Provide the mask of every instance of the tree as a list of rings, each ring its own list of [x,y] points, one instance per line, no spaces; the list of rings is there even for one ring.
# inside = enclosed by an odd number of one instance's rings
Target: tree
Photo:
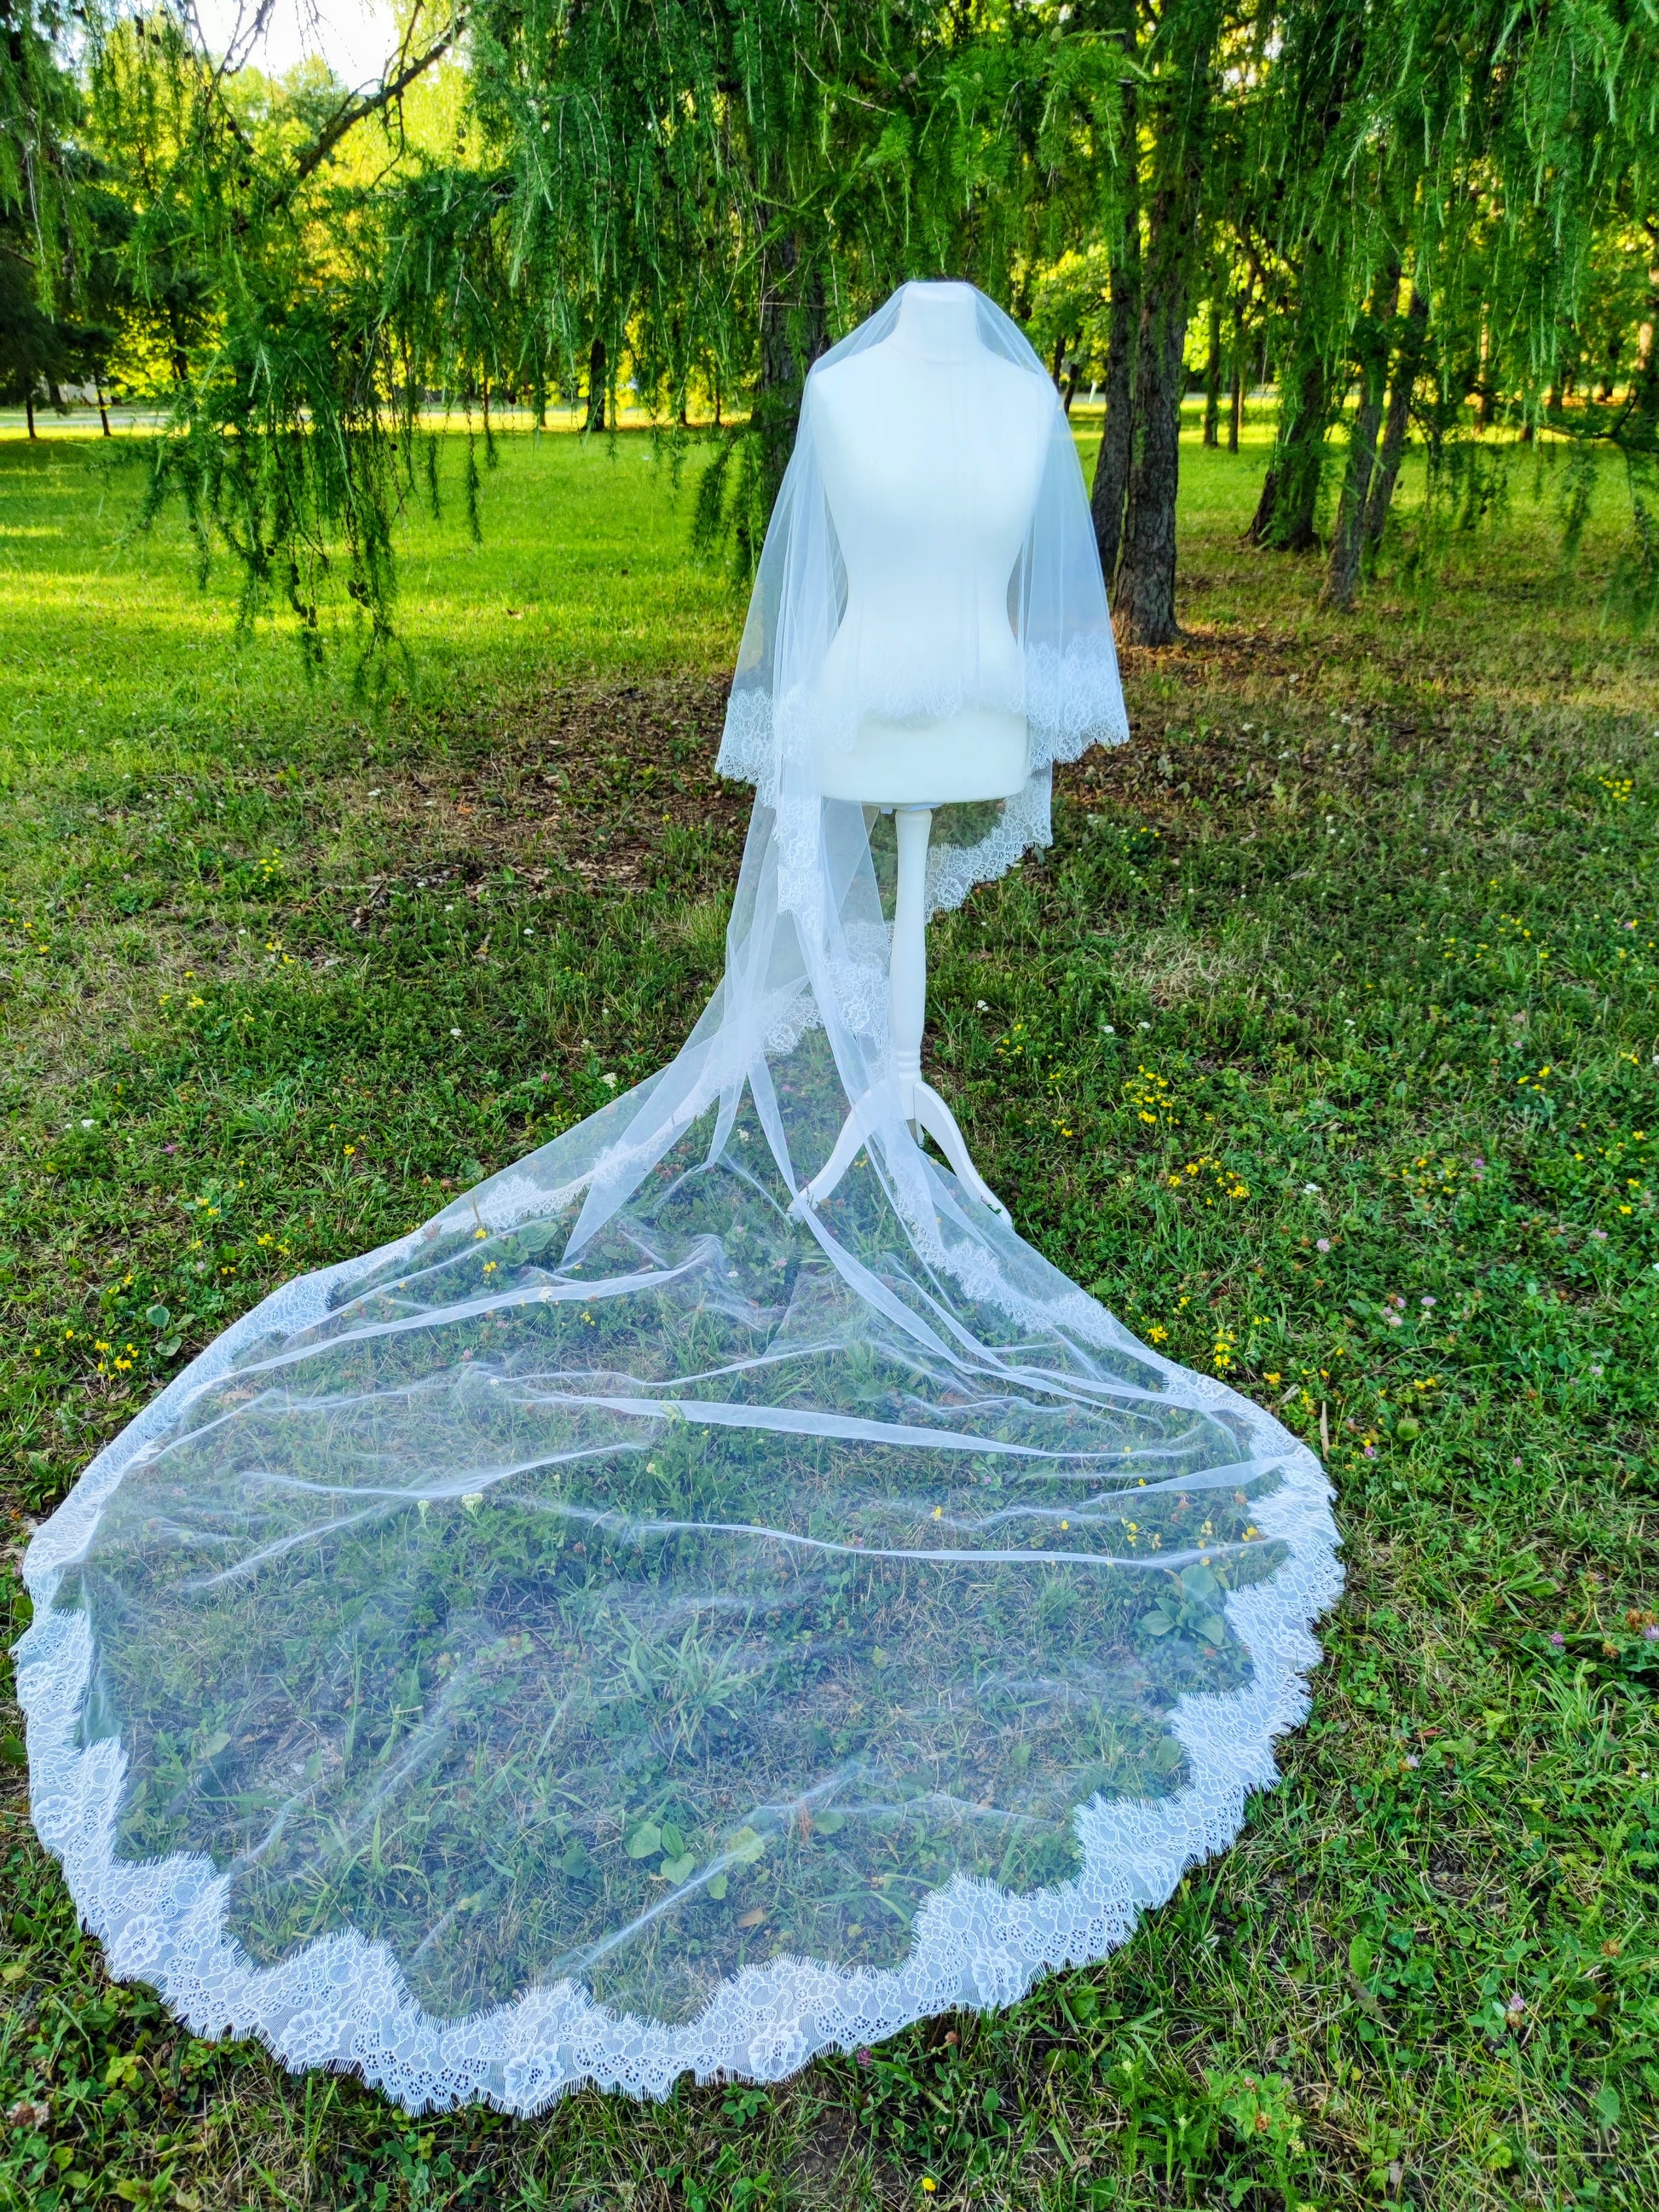
[[[1280,276],[1281,300],[1272,318],[1281,401],[1275,445],[1250,537],[1261,546],[1305,551],[1318,544],[1331,431],[1346,430],[1325,590],[1331,605],[1350,605],[1385,524],[1414,406],[1423,425],[1432,469],[1472,482],[1468,444],[1508,418],[1535,424],[1567,330],[1583,309],[1594,246],[1623,194],[1647,206],[1659,45],[1643,9],[1574,0],[1547,8],[1482,6],[1458,19],[1429,0],[1400,0],[1381,9],[1351,0],[1297,0],[1274,16],[1276,98],[1257,104],[1243,179],[1256,179],[1246,217]]]
[[[27,261],[15,243],[15,226],[0,221],[0,401],[25,407],[29,439],[37,438],[36,407],[47,398],[50,387],[70,374],[70,355],[62,325],[39,307]]]
[[[1377,272],[1371,298],[1352,344],[1363,382],[1350,435],[1347,462],[1332,542],[1325,594],[1329,604],[1343,610],[1351,606],[1358,586],[1362,556],[1370,540],[1368,529],[1373,477],[1377,468],[1377,446],[1387,394],[1390,333],[1401,285],[1399,262],[1389,261]]]
[[[584,10],[556,0],[482,0],[468,19],[467,97],[453,148],[414,155],[405,145],[370,179],[351,173],[349,147],[378,131],[395,138],[405,100],[460,36],[456,0],[420,0],[380,87],[359,96],[332,87],[258,109],[239,94],[241,34],[215,60],[170,16],[102,26],[90,71],[99,145],[124,167],[135,215],[127,256],[139,313],[176,321],[173,434],[155,448],[153,502],[180,492],[206,550],[216,536],[242,562],[249,611],[279,594],[313,639],[331,578],[369,617],[371,646],[390,638],[394,516],[415,483],[428,396],[482,413],[486,456],[492,390],[586,392],[589,426],[603,425],[624,375],[670,426],[684,415],[692,384],[749,397],[702,485],[699,525],[752,562],[791,444],[805,372],[821,348],[907,275],[967,274],[1006,298],[1020,262],[1065,243],[1115,125],[1117,94],[1092,36],[1060,37],[1054,12],[983,19],[942,0],[871,11],[856,0],[806,8],[795,0],[669,0]]]
[[[1108,27],[1122,68],[1122,154],[1109,234],[1109,314],[1105,374],[1105,414],[1091,491],[1091,518],[1108,590],[1115,584],[1133,444],[1136,357],[1139,337],[1141,293],[1140,118],[1137,0],[1116,0]]]
[[[64,15],[50,3],[42,9],[32,0],[0,0],[0,396],[26,408],[29,437],[36,436],[35,408],[75,372],[78,333],[65,314],[73,299],[75,263],[85,243],[70,179],[65,138],[76,117],[79,97],[72,77],[57,58],[65,27]]]
[[[1130,642],[1165,645],[1179,635],[1175,606],[1176,529],[1181,407],[1185,388],[1185,349],[1193,275],[1201,260],[1206,234],[1206,170],[1224,16],[1221,0],[1168,0],[1147,46],[1140,105],[1152,142],[1145,189],[1146,216],[1133,381],[1133,428],[1115,598],[1119,624]]]

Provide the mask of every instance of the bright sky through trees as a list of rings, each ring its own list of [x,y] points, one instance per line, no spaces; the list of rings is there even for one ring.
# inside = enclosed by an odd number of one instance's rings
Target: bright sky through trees
[[[268,76],[279,78],[308,58],[320,57],[345,84],[355,88],[381,80],[388,58],[397,52],[398,35],[394,11],[386,0],[323,0],[314,7],[304,0],[276,0],[264,29],[249,50],[248,61]],[[238,6],[237,0],[197,0],[196,14],[209,52],[222,54],[254,12],[251,6]]]

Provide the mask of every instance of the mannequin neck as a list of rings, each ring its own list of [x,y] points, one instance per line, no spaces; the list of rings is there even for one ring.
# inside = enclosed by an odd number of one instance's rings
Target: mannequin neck
[[[965,283],[911,282],[902,290],[892,338],[904,351],[921,359],[937,362],[960,361],[977,348],[978,340],[976,305],[972,288]]]

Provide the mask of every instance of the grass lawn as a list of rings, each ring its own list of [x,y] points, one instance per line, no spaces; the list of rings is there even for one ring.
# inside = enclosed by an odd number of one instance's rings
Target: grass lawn
[[[1653,1565],[1659,1231],[1646,1154],[1659,1146],[1655,656],[1599,619],[1617,523],[1610,505],[1565,578],[1528,459],[1498,525],[1458,544],[1433,602],[1386,578],[1351,619],[1319,611],[1316,566],[1240,550],[1266,450],[1260,425],[1239,458],[1186,450],[1182,647],[1126,657],[1133,743],[1064,773],[1054,847],[934,929],[931,1071],[1024,1234],[1146,1335],[1270,1403],[1323,1451],[1337,1486],[1349,1578],[1305,1729],[1241,1836],[1105,1964],[1051,1979],[1010,2013],[945,2018],[771,2089],[685,2087],[660,2107],[584,2094],[531,2124],[478,2112],[415,2124],[350,2081],[286,2076],[256,2048],[196,2041],[143,1989],[112,1985],[28,1826],[15,1707],[0,1718],[0,2205],[183,2207],[972,2206],[1650,2206],[1658,2201],[1659,1573]],[[163,1378],[279,1279],[384,1240],[662,1063],[714,984],[748,799],[711,776],[742,600],[684,554],[688,505],[642,433],[605,444],[510,434],[484,487],[483,544],[467,532],[452,437],[443,514],[410,521],[401,616],[410,660],[374,699],[353,694],[349,645],[310,686],[283,636],[237,636],[229,574],[200,593],[177,520],[131,544],[138,467],[85,438],[0,444],[0,958],[6,1149],[0,1171],[0,1475],[7,1604],[24,1625],[16,1563],[29,1527]]]

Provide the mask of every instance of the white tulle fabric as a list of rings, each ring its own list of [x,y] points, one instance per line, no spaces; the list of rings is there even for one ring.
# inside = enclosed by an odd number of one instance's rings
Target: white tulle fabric
[[[1304,1713],[1315,1619],[1339,1586],[1327,1481],[1306,1448],[1249,1401],[1149,1349],[959,1187],[891,1109],[883,866],[862,810],[807,788],[814,669],[835,614],[833,550],[814,514],[810,390],[800,447],[768,541],[721,760],[759,786],[718,989],[678,1057],[650,1080],[386,1248],[278,1290],[199,1356],[92,1465],[26,1555],[35,1619],[17,1654],[35,1824],[118,1977],[150,1981],[198,2033],[257,2035],[289,2066],[354,2069],[414,2111],[476,2099],[530,2113],[583,2081],[661,2096],[682,2073],[776,2080],[821,2050],[865,2044],[944,2008],[1009,2004],[1048,1969],[1102,1956],[1241,1823],[1247,1793],[1273,1784],[1273,1740]],[[1046,835],[1048,763],[1123,727],[1080,477],[1056,406],[1054,448],[1010,593],[1025,665],[1034,769],[1027,789],[935,850],[933,902],[949,906]],[[855,1101],[872,1106],[866,1150],[822,1209],[799,1201]],[[1012,326],[982,303],[983,341],[1042,374]]]
[[[1052,764],[1077,758],[1092,744],[1122,742],[1127,728],[1102,573],[1076,447],[1054,386],[1018,327],[984,295],[973,294],[973,349],[1022,375],[1048,425],[1030,515],[999,606],[988,626],[972,533],[951,534],[951,505],[973,489],[969,454],[960,454],[962,483],[937,486],[941,526],[919,534],[929,570],[927,629],[895,638],[881,608],[849,608],[846,567],[823,474],[824,391],[840,368],[896,339],[908,298],[926,287],[905,287],[817,364],[807,380],[798,437],[767,536],[741,643],[718,765],[722,775],[750,781],[775,816],[782,860],[779,893],[786,906],[810,915],[826,876],[818,847],[824,808],[819,795],[822,757],[850,747],[866,715],[896,723],[945,723],[965,710],[988,709],[1024,716],[1030,741],[1029,781],[1006,803],[945,810],[934,823],[928,872],[929,911],[958,906],[975,884],[1002,874],[1029,847],[1049,843]],[[940,385],[963,363],[947,359],[929,364]]]

